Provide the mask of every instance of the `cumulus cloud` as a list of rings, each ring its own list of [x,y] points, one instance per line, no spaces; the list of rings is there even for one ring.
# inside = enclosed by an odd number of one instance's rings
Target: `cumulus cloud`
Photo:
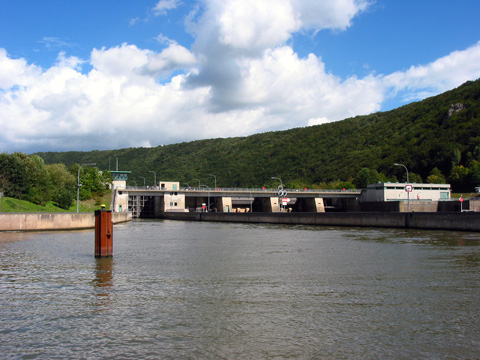
[[[34,83],[36,78],[41,74],[41,69],[34,65],[30,65],[23,59],[13,59],[9,58],[6,50],[1,48],[0,49],[0,89],[5,91],[14,86],[21,87]]]
[[[469,80],[474,80],[480,77],[480,41],[467,49],[453,52],[426,65],[419,65],[410,67],[407,71],[398,71],[389,75],[385,76],[384,81],[386,87],[391,88],[393,94],[409,91],[403,95],[405,101],[410,101],[422,99],[428,96],[440,93],[453,88]]]
[[[191,86],[210,86],[211,90],[210,104],[212,112],[229,111],[239,106],[249,106],[244,100],[245,94],[241,92],[247,87],[257,87],[253,84],[259,76],[267,78],[288,76],[289,68],[270,60],[278,68],[274,70],[264,69],[266,74],[259,74],[259,61],[266,61],[277,48],[284,48],[274,58],[279,61],[288,61],[286,56],[280,56],[281,53],[294,51],[284,46],[294,32],[310,29],[346,29],[351,23],[351,19],[365,9],[368,1],[357,0],[325,1],[319,2],[315,0],[266,0],[262,1],[252,0],[212,0],[207,2],[205,13],[198,22],[195,31],[197,37],[193,48],[198,57],[203,60],[200,64],[198,72],[189,76],[187,84]],[[289,64],[296,68],[303,62],[294,56],[290,60]],[[318,66],[321,72],[325,71],[319,58]],[[252,71],[257,73],[255,79],[248,75]],[[272,84],[259,84],[258,87],[267,86],[272,87]],[[282,73],[286,70],[287,74]]]
[[[154,14],[158,16],[159,15],[164,15],[168,12],[167,11],[175,8],[180,4],[179,0],[160,0],[158,2],[153,9]]]
[[[480,76],[480,42],[465,50],[454,52],[429,64],[414,66],[407,71],[342,79],[326,71],[322,58],[314,53],[301,58],[288,43],[294,32],[326,29],[345,30],[352,24],[352,20],[368,6],[368,2],[359,0],[278,0],[274,1],[232,0],[205,0],[203,10],[191,17],[190,27],[196,42],[188,49],[162,35],[157,38],[165,47],[159,52],[125,43],[117,46],[92,50],[89,59],[79,59],[62,52],[53,67],[42,69],[23,60],[10,57],[4,49],[0,49],[0,142],[7,151],[83,150],[151,146],[204,138],[238,136],[267,131],[319,124],[378,111],[387,98],[396,94],[420,96],[422,92],[438,93]],[[179,1],[159,1],[156,6],[158,14],[178,6]],[[82,68],[86,62],[91,70],[83,73]]]
[[[155,78],[163,74],[168,74],[177,69],[188,69],[196,64],[195,56],[186,48],[175,43],[171,42],[168,47],[164,49],[159,53],[148,50],[140,49],[134,45],[130,45],[125,43],[119,46],[108,49],[104,48],[100,49],[93,49],[91,56],[91,63],[95,69],[105,75],[125,77],[133,79],[138,76],[150,76]]]

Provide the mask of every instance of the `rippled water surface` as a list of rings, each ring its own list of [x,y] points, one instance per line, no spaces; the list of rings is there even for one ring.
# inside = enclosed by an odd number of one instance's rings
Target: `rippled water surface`
[[[341,359],[480,358],[480,233],[403,230],[311,227],[160,221],[136,221],[114,227],[114,258],[94,259],[94,231],[41,233],[0,233],[0,357],[8,359],[26,358],[130,359]]]

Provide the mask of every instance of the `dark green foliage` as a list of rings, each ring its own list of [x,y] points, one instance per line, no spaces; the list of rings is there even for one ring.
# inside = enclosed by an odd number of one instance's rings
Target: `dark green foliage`
[[[37,155],[29,155],[22,153],[16,153],[10,154],[2,153],[0,156],[0,190],[6,196],[31,202],[42,206],[47,204],[51,200],[61,208],[68,209],[72,204],[76,194],[76,182],[79,165],[72,166],[73,173],[69,172],[64,164],[57,164],[45,165],[43,159]],[[82,200],[104,196],[107,190],[107,183],[111,183],[112,179],[109,171],[99,172],[97,168],[92,168],[86,169],[82,168],[82,179],[83,185],[81,188]]]
[[[386,176],[382,174],[378,173],[378,171],[374,169],[362,168],[357,174],[355,177],[354,184],[356,188],[366,188],[368,184],[372,184],[380,182],[387,182],[388,180]]]
[[[60,208],[64,209],[68,209],[72,206],[73,202],[73,199],[75,195],[75,192],[67,189],[68,188],[59,188],[55,193],[52,198],[52,201]]]
[[[480,80],[468,82],[458,88],[440,95],[393,110],[322,125],[253,135],[245,137],[203,140],[150,148],[131,148],[106,151],[50,153],[38,153],[48,163],[63,163],[68,166],[95,161],[100,169],[113,169],[118,158],[119,169],[133,171],[129,178],[141,187],[145,176],[147,185],[153,185],[153,174],[148,171],[156,171],[158,181],[180,181],[182,185],[198,186],[196,179],[201,179],[201,183],[213,187],[214,179],[209,174],[217,175],[217,187],[277,187],[277,180],[271,180],[271,176],[280,177],[286,187],[311,187],[343,181],[363,187],[364,180],[354,179],[363,168],[375,170],[379,177],[376,181],[404,179],[406,171],[392,163],[402,163],[408,168],[411,182],[420,182],[427,179],[435,168],[454,186],[454,190],[462,191],[480,186],[478,165],[472,161],[480,161]]]
[[[102,197],[107,191],[107,184],[112,182],[111,174],[108,170],[101,173],[96,167],[85,166],[81,168],[80,173],[80,183],[81,185],[79,193],[80,196],[80,200],[84,201],[96,197]],[[75,177],[76,181],[78,181],[78,172],[80,165],[78,164],[73,164],[70,169],[70,173]]]
[[[29,190],[26,171],[21,161],[15,156],[2,153],[0,156],[0,190],[3,190],[5,196],[14,197],[20,199],[24,198],[24,197]]]
[[[433,168],[430,174],[427,178],[427,183],[436,184],[445,184],[446,182],[444,175],[443,175],[439,169],[435,167],[436,168]]]
[[[52,186],[51,188],[52,200],[54,202],[62,209],[66,209],[70,208],[76,195],[75,188],[76,190],[76,179],[67,169],[64,164],[53,164],[51,165],[47,165],[47,170],[49,174]]]
[[[20,199],[29,201],[44,206],[49,199],[49,179],[43,159],[37,155],[29,155],[21,153],[14,153],[9,155],[4,153],[0,155],[0,190],[2,187],[6,196],[14,197]]]

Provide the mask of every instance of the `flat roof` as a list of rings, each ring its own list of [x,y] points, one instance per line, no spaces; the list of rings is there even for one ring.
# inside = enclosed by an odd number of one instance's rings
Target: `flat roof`
[[[387,188],[400,187],[404,188],[407,183],[393,183],[387,182],[385,183],[381,183],[369,184],[368,183],[367,188]],[[409,183],[415,188],[441,188],[448,189],[452,186],[449,184],[441,184],[419,183]]]

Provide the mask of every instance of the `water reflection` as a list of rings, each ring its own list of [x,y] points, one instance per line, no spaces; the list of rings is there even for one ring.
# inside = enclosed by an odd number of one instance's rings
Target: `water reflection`
[[[96,301],[95,306],[98,308],[97,311],[104,311],[109,309],[113,301],[111,293],[112,293],[113,281],[114,261],[113,257],[103,257],[101,258],[95,258],[95,270],[93,284],[96,297]]]
[[[1,232],[0,230],[0,247],[4,243],[19,241],[35,237],[33,233],[21,232]]]
[[[370,229],[350,228],[345,230],[345,237],[353,239],[356,241],[398,244],[416,244],[437,245],[442,247],[449,246],[480,246],[480,237],[479,233],[451,231],[426,230],[408,229]]]

